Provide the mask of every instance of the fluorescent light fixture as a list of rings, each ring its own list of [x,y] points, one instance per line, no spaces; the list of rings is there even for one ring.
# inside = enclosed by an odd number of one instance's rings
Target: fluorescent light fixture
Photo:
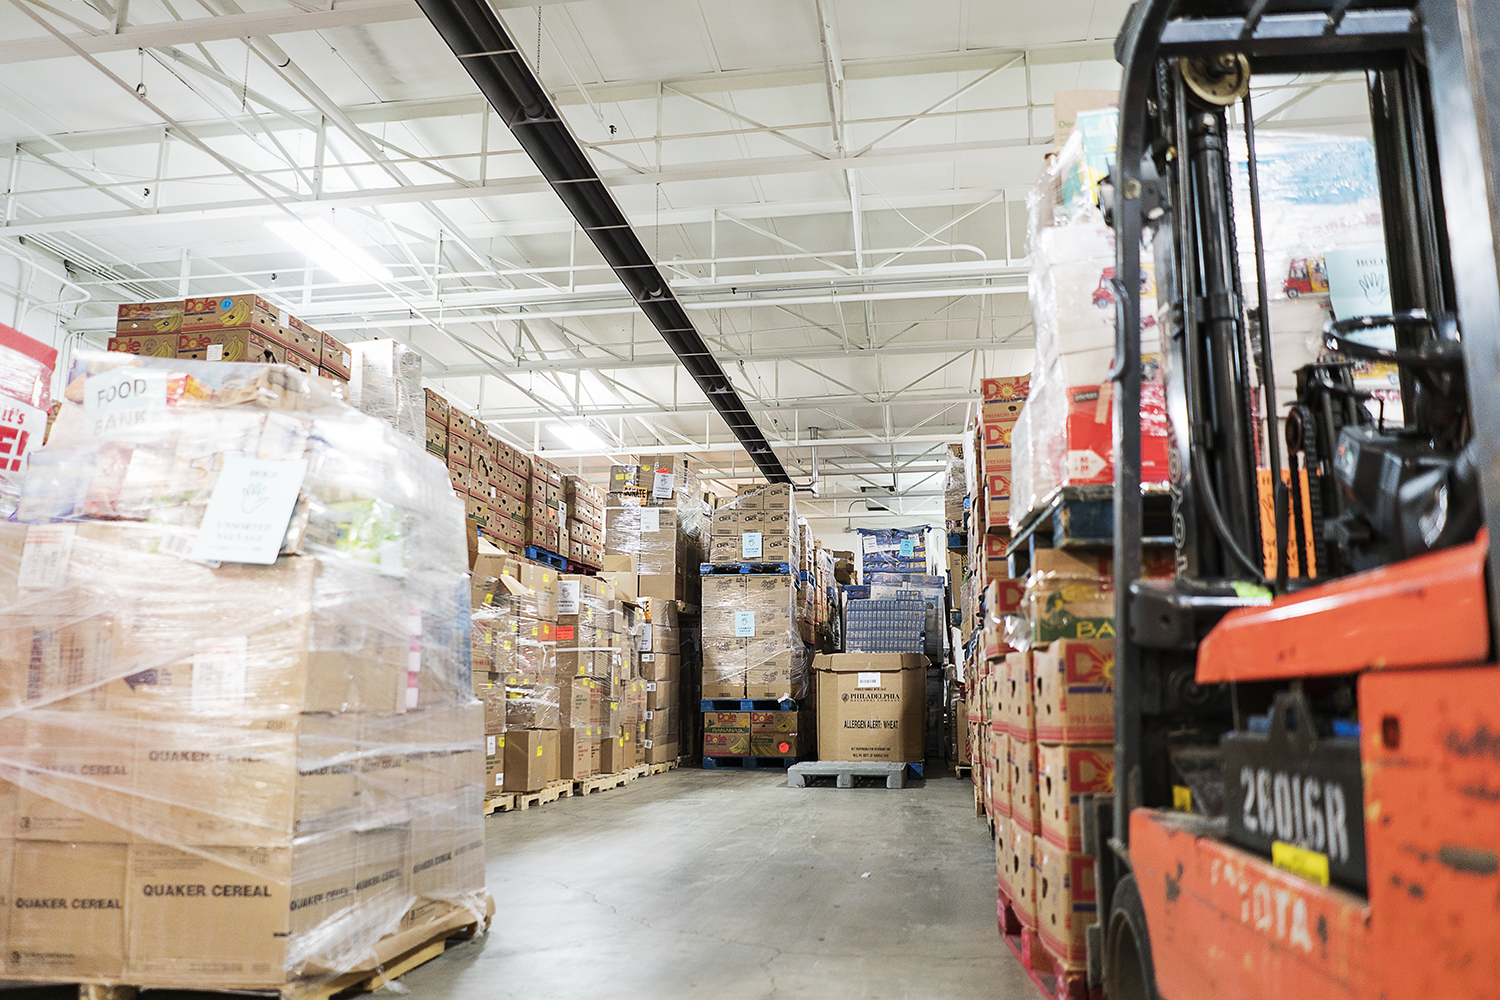
[[[594,450],[604,452],[608,450],[607,444],[586,425],[574,425],[562,423],[555,423],[548,426],[549,432],[563,440],[571,450],[582,451]]]
[[[392,272],[322,219],[314,219],[304,222],[278,220],[265,223],[266,227],[291,246],[303,252],[322,268],[330,272],[343,282],[388,282],[393,280]]]

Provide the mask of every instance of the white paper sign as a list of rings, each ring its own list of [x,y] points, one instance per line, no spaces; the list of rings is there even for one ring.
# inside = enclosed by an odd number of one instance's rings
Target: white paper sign
[[[558,605],[557,614],[562,615],[580,615],[581,597],[581,581],[560,580],[558,584]]]
[[[675,474],[670,472],[656,471],[654,475],[652,495],[654,499],[663,500],[668,500],[672,498],[675,486]]]
[[[488,756],[494,756],[497,751],[497,735],[486,735],[486,751]]]
[[[77,526],[70,524],[35,524],[27,529],[17,580],[18,590],[49,590],[59,588],[65,583],[67,567]]]
[[[881,686],[881,674],[878,672],[857,672],[857,689],[878,688]]]
[[[735,637],[755,637],[755,611],[736,611],[734,615]]]
[[[641,508],[640,525],[641,532],[655,532],[660,530],[660,509],[652,507]]]
[[[223,361],[223,344],[211,344],[207,346],[206,355],[206,360],[211,361]]]
[[[192,700],[194,708],[223,708],[243,704],[246,695],[248,660],[246,635],[219,640],[196,640],[193,658]]]
[[[642,623],[638,648],[642,652],[651,652],[653,639],[653,627],[651,623]]]
[[[195,560],[236,562],[268,565],[274,563],[284,540],[288,525],[307,467],[307,460],[263,460],[230,455],[226,457],[224,466],[210,498],[192,555]]]
[[[86,379],[83,394],[83,405],[93,436],[107,438],[151,422],[158,411],[166,407],[167,375],[166,370],[131,367],[120,367]]]
[[[741,558],[746,559],[759,559],[762,555],[762,543],[763,537],[761,532],[742,532],[741,537]]]

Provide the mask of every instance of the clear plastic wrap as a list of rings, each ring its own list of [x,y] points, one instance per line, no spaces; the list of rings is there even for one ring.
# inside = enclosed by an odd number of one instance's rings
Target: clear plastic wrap
[[[347,346],[351,357],[349,390],[350,401],[357,409],[385,421],[403,435],[421,444],[425,442],[425,394],[421,384],[423,360],[415,351],[390,339],[351,342]]]
[[[947,531],[953,533],[965,531],[964,516],[967,507],[966,500],[969,494],[968,478],[965,471],[964,444],[948,445],[946,456],[944,479],[944,497],[945,519]]]
[[[74,357],[61,412],[20,505],[25,522],[0,525],[0,794],[11,822],[0,827],[0,864],[17,906],[4,926],[6,978],[187,987],[262,988],[369,967],[403,947],[485,917],[482,816],[485,706],[472,696],[469,586],[460,507],[440,466],[415,443],[339,401],[325,381],[282,367],[79,352]],[[270,543],[267,564],[212,559],[213,547],[240,546],[248,535]],[[258,520],[287,475],[306,466],[292,481],[289,517]]]
[[[802,534],[794,494],[789,483],[776,485],[741,487],[736,498],[723,501],[712,513],[707,561],[721,565],[744,563],[787,563],[796,566],[803,562]]]
[[[757,574],[706,575],[702,581],[703,698],[801,699],[807,691],[808,655],[799,633],[795,590],[799,583],[791,573]]]
[[[10,517],[15,511],[29,455],[43,445],[48,427],[48,413],[51,406],[50,391],[57,351],[0,323],[0,517]]]
[[[862,549],[862,573],[867,574],[880,571],[904,573],[925,573],[928,565],[926,544],[929,527],[923,526],[918,528],[896,529],[856,529],[860,536]]]

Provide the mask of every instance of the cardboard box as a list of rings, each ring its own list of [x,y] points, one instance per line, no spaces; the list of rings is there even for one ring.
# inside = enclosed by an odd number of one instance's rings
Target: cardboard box
[[[1043,742],[1074,743],[1112,743],[1114,736],[1114,701],[1113,684],[1114,644],[1112,640],[1059,640],[1032,651],[1033,693],[1036,739]]]
[[[182,328],[184,302],[179,300],[157,302],[135,303],[122,303],[117,306],[116,334],[120,336],[134,335],[138,337],[151,334],[171,334],[179,332]]]
[[[1035,707],[1032,696],[1033,687],[1032,655],[1030,651],[1008,652],[1004,659],[1006,677],[1004,701],[1008,709],[1006,717],[1006,731],[1014,738],[1025,741],[1035,741]]]
[[[706,712],[703,718],[704,756],[751,756],[751,712]]]
[[[1018,376],[987,378],[981,380],[981,392],[983,400],[1023,400],[1029,397],[1031,374]]]
[[[1038,933],[1049,953],[1070,971],[1086,969],[1087,964],[1087,928],[1097,920],[1097,897],[1094,879],[1095,870],[1093,857],[1069,851],[1039,838],[1034,841],[1036,853],[1035,897]]]
[[[1006,880],[1010,901],[1018,920],[1023,926],[1035,930],[1039,925],[1035,899],[1036,873],[1035,864],[1035,843],[1038,838],[1015,823],[1013,818],[1009,826],[1009,846],[1006,853],[1007,866]]]
[[[1029,834],[1040,833],[1040,799],[1037,780],[1037,750],[1034,742],[1010,738],[1008,745],[1008,758],[1010,775],[1009,790],[1011,808],[1010,815],[1013,824],[1016,828]]]
[[[166,333],[146,332],[148,333],[126,333],[110,337],[107,342],[107,351],[143,356],[167,358],[176,358],[180,336],[178,332]]]
[[[508,730],[505,735],[505,764],[504,771],[505,791],[524,792],[536,791],[548,783],[560,779],[560,756],[559,735],[556,730]]]
[[[1111,562],[1107,556],[1087,557],[1067,550],[1039,549],[1034,554],[1032,570],[1026,589],[1025,610],[1031,624],[1034,646],[1043,646],[1060,639],[1113,640],[1115,633]]]
[[[1089,793],[1103,795],[1113,792],[1113,744],[1083,745],[1039,744],[1037,748],[1037,775],[1041,833],[1048,840],[1066,850],[1082,850],[1080,819],[1080,796]]]
[[[1011,795],[1011,766],[1010,762],[1011,740],[1008,734],[990,729],[990,756],[987,765],[991,777],[991,806],[996,814],[1009,818],[1012,812]]]
[[[623,731],[620,735],[602,737],[600,744],[600,751],[598,773],[603,774],[615,774],[632,766],[629,745],[632,737]]]
[[[215,861],[163,844],[132,844],[126,886],[131,911],[128,927],[128,974],[141,980],[229,986],[249,986],[284,981],[289,936],[335,914],[353,895],[354,839],[342,834],[315,842],[318,858],[302,857],[309,878],[294,882],[292,848],[217,848]]]
[[[679,758],[679,746],[678,742],[662,743],[654,743],[648,739],[641,742],[645,747],[644,759],[642,762],[652,764],[674,762]]]
[[[569,726],[560,731],[560,780],[582,780],[593,776],[598,756],[601,729],[596,725]]]
[[[818,725],[818,755],[821,760],[861,760],[920,761],[925,758],[926,686],[927,657],[916,654],[861,654],[841,653],[816,655],[813,666],[817,679]]]
[[[34,977],[56,979],[106,978],[118,981],[125,969],[127,845],[32,841],[0,842],[0,863],[10,887],[4,919],[9,923],[3,965],[8,978]]]
[[[217,296],[188,298],[183,303],[183,317],[181,331],[185,333],[251,327],[261,333],[285,342],[282,330],[283,314],[267,300],[252,294],[231,296]]]

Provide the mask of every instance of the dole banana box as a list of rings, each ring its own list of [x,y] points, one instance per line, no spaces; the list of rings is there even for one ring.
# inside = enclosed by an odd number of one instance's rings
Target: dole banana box
[[[1112,640],[1081,640],[1063,639],[1033,650],[1033,695],[1036,737],[1039,742],[1066,743],[1112,743],[1114,736],[1114,645]]]
[[[1107,795],[1113,792],[1114,765],[1112,744],[1083,745],[1039,744],[1036,751],[1037,795],[1042,836],[1053,844],[1071,851],[1081,851],[1081,796],[1085,794]]]

